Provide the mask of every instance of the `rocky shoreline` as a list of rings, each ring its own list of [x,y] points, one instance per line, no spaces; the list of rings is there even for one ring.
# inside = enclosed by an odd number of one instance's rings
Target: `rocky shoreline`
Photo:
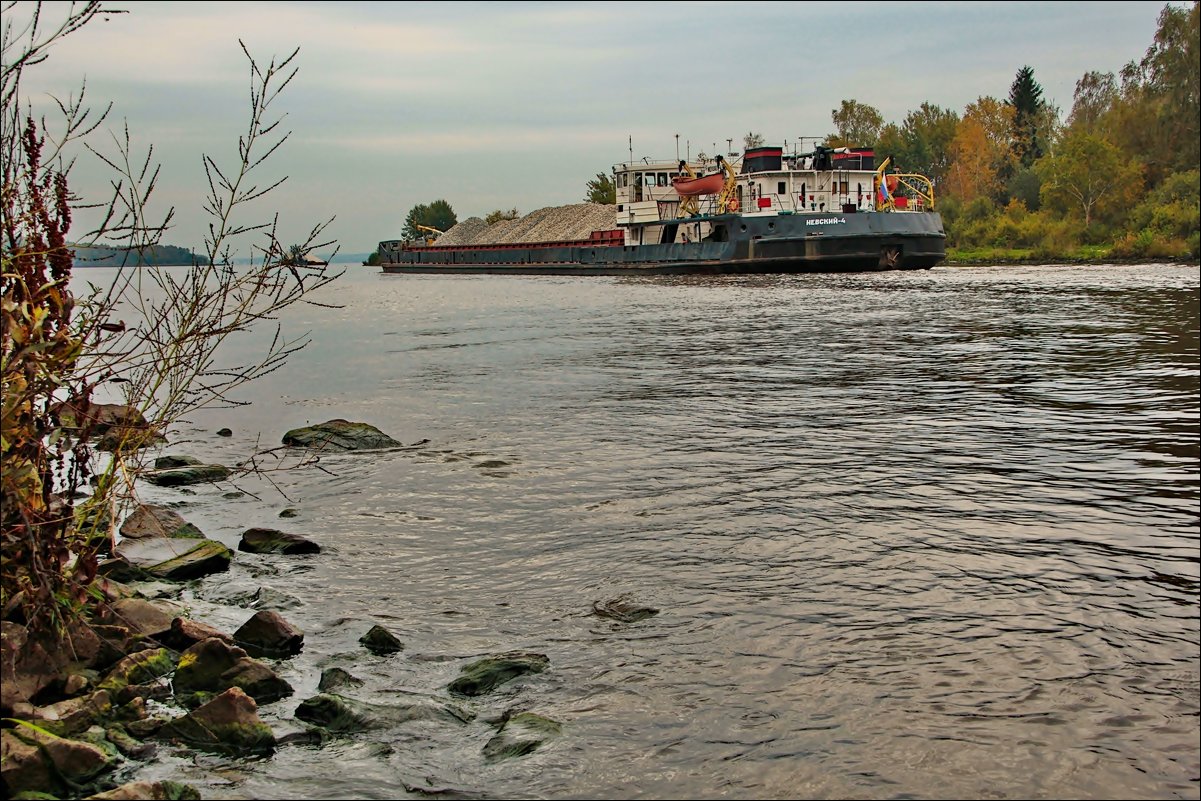
[[[562,723],[519,707],[488,718],[478,718],[471,701],[510,681],[549,669],[545,654],[514,651],[487,655],[468,662],[441,693],[393,704],[355,696],[363,681],[339,666],[322,670],[316,695],[298,701],[279,669],[304,649],[304,633],[277,611],[260,609],[231,633],[191,618],[177,600],[187,584],[228,570],[236,554],[167,507],[143,504],[121,522],[120,533],[91,588],[95,598],[88,619],[67,621],[61,641],[39,638],[22,621],[5,619],[0,640],[3,684],[0,712],[4,717],[2,778],[5,797],[17,799],[200,799],[196,787],[172,781],[136,781],[140,765],[153,758],[160,745],[239,757],[269,757],[277,748],[292,744],[321,745],[332,739],[412,720],[440,721],[453,726],[487,726],[493,731],[483,748],[486,760],[500,760],[530,753],[561,733]],[[335,421],[286,433],[283,442],[291,447],[343,452],[405,447],[368,424]],[[280,559],[309,558],[322,553],[319,543],[277,529],[249,528],[242,535],[236,550]],[[229,469],[185,457],[161,457],[144,477],[159,486],[179,487],[222,479]],[[391,657],[404,651],[402,640],[380,625],[364,625],[359,656]],[[296,702],[293,731],[276,732],[259,717],[259,707],[290,701]],[[620,599],[595,606],[594,614],[622,621],[640,620],[658,612]]]

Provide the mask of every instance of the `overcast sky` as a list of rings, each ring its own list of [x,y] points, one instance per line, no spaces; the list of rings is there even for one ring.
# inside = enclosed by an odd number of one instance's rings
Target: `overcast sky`
[[[568,3],[218,2],[129,2],[112,4],[131,13],[93,22],[52,50],[50,59],[27,72],[23,90],[36,103],[76,93],[83,78],[93,105],[115,102],[109,125],[117,131],[127,121],[137,149],[152,144],[163,169],[156,203],[176,207],[176,221],[163,242],[202,250],[205,229],[203,152],[229,165],[248,115],[249,71],[238,38],[263,65],[298,48],[299,75],[277,102],[292,139],[265,165],[261,185],[287,174],[288,182],[252,211],[249,222],[279,211],[283,241],[301,241],[313,223],[336,215],[329,232],[345,253],[370,252],[381,239],[396,238],[412,205],[445,198],[461,220],[516,206],[523,214],[545,206],[582,202],[587,181],[629,157],[630,136],[635,157],[675,158],[678,133],[681,153],[721,150],[753,130],[775,145],[832,132],[831,112],[846,98],[876,107],[887,121],[899,123],[925,101],[960,113],[981,95],[1005,99],[1018,68],[1029,64],[1047,99],[1067,116],[1076,82],[1086,71],[1117,72],[1151,45],[1164,2],[1113,2]],[[72,188],[93,197],[105,175],[81,159]],[[50,2],[45,14],[51,18],[68,4]]]

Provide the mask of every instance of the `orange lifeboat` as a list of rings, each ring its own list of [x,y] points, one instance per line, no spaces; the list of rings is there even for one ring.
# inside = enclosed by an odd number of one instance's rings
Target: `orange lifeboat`
[[[725,176],[721,173],[715,173],[710,175],[698,178],[691,178],[684,176],[677,177],[672,179],[672,185],[677,194],[684,197],[719,194],[724,186]]]

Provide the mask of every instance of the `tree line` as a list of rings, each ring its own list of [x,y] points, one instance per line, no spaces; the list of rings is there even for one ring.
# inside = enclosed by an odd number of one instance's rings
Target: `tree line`
[[[1030,65],[1020,67],[1005,99],[983,95],[959,113],[925,102],[899,123],[885,123],[878,110],[851,98],[831,112],[836,131],[826,138],[827,146],[874,145],[878,158],[891,157],[894,170],[924,174],[932,179],[953,255],[968,257],[1061,257],[1196,258],[1199,252],[1201,164],[1197,1],[1190,8],[1165,6],[1159,15],[1156,36],[1141,60],[1128,63],[1118,74],[1090,71],[1077,80],[1071,109],[1066,118],[1044,97]]]

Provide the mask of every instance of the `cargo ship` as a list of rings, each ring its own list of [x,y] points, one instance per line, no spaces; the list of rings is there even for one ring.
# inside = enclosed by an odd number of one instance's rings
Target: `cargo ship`
[[[379,242],[380,265],[384,273],[471,273],[537,275],[605,275],[847,272],[928,269],[945,259],[945,234],[940,214],[936,213],[933,185],[924,175],[888,171],[892,159],[877,161],[873,149],[816,147],[807,153],[786,153],[786,147],[752,147],[733,160],[632,160],[613,166],[612,177],[617,194],[610,223],[581,236],[510,241],[487,230],[457,242],[453,227],[445,237],[432,236],[417,240],[388,240]]]

